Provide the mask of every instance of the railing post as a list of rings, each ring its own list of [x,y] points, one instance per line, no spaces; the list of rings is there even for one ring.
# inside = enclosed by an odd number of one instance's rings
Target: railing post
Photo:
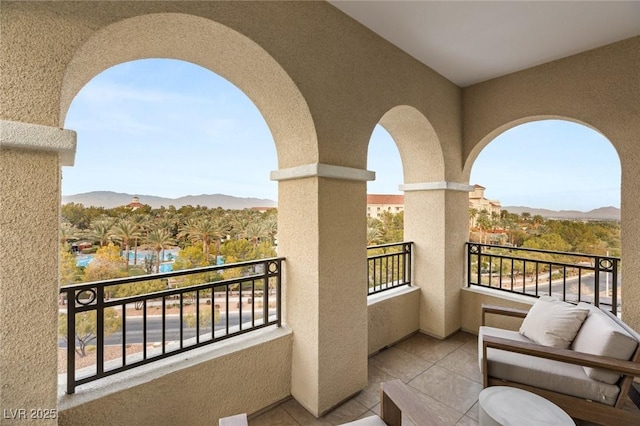
[[[598,256],[595,256],[594,280],[594,305],[599,308],[599,292],[600,276],[601,264],[602,258]]]
[[[97,343],[96,353],[97,371],[97,375],[100,376],[104,373],[104,286],[101,285],[96,288],[97,297],[96,295],[96,313],[97,319],[96,323]]]
[[[412,243],[408,243],[407,245],[406,243],[406,252],[405,256],[406,256],[405,260],[406,270],[407,281],[409,285],[410,286],[411,286],[412,280]]]
[[[277,317],[277,327],[281,327],[281,279],[282,275],[281,271],[282,263],[279,258],[277,261],[277,276],[276,295],[277,301],[276,305]]]
[[[618,266],[618,259],[612,259],[612,284],[611,282],[612,288],[612,313],[617,316],[617,293],[618,289],[617,288]]]
[[[75,391],[75,341],[76,337],[75,332],[75,295],[73,290],[66,290],[67,306],[67,389],[66,394],[73,394]]]

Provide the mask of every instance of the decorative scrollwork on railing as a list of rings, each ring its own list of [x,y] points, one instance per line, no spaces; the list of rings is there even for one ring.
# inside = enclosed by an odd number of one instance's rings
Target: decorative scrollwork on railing
[[[469,252],[472,254],[477,254],[481,252],[481,248],[480,245],[476,244],[469,244]]]
[[[75,296],[75,300],[77,305],[86,306],[90,305],[96,301],[97,297],[97,289],[93,288],[91,289],[86,289],[76,292]],[[86,297],[82,299],[81,300],[81,296],[86,293],[90,294],[89,295],[88,300]]]
[[[600,258],[599,260],[598,267],[600,271],[609,272],[613,272],[614,261],[612,259],[608,258]]]
[[[267,268],[267,269],[270,274],[274,274],[278,272],[280,264],[278,263],[280,262],[272,261],[268,263]]]

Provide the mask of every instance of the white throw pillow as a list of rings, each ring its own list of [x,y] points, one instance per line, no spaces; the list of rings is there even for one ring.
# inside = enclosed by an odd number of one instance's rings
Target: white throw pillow
[[[581,309],[569,303],[558,300],[548,296],[541,296],[538,300],[532,307],[526,316],[519,331],[524,336],[539,344],[559,348],[568,348],[571,344],[588,314],[588,309]]]
[[[632,336],[612,319],[599,309],[584,303],[580,303],[577,307],[589,309],[590,312],[576,336],[572,345],[573,350],[586,353],[610,357],[623,360],[629,360],[634,353],[638,344]],[[586,374],[591,378],[609,384],[615,384],[621,375],[610,370],[586,367],[583,367]]]

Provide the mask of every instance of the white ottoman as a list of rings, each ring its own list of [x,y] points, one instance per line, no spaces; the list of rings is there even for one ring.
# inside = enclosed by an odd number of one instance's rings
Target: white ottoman
[[[575,425],[574,421],[561,409],[553,403],[533,393],[516,388],[503,386],[494,386],[483,389],[479,396],[479,420],[481,426],[518,426],[551,425],[557,426],[568,425]]]

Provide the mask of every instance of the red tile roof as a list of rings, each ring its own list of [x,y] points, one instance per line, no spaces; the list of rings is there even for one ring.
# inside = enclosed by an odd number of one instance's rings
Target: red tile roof
[[[404,195],[378,194],[367,194],[367,204],[371,204],[400,205],[404,205]]]

